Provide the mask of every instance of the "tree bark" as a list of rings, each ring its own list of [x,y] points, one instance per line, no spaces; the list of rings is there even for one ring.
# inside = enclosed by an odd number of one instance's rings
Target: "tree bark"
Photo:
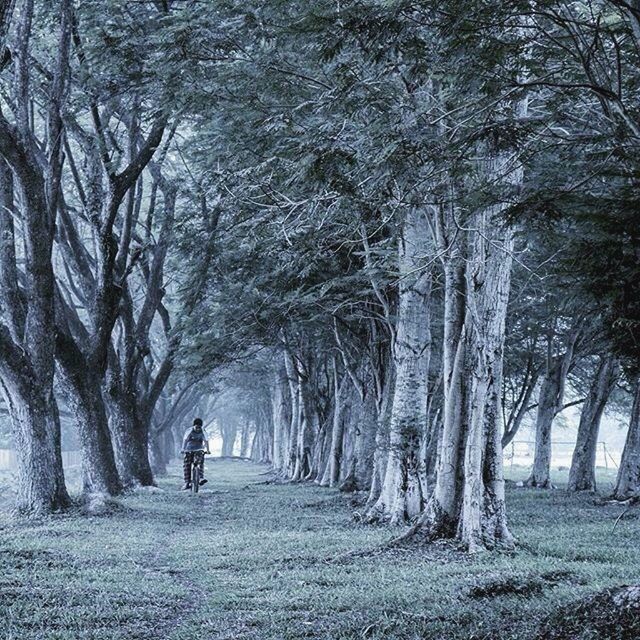
[[[578,430],[576,446],[573,454],[567,489],[571,492],[596,490],[595,466],[600,423],[606,404],[617,379],[617,367],[614,357],[610,354],[601,357],[587,398],[582,408]]]
[[[298,435],[301,419],[301,415],[300,397],[298,389],[299,383],[293,363],[290,351],[286,348],[284,352],[284,360],[290,398],[291,416],[291,422],[289,430],[289,438],[287,443],[286,468],[286,474],[289,478],[293,477],[296,467],[298,452]]]
[[[356,427],[355,454],[355,478],[356,486],[358,490],[368,491],[371,485],[374,467],[373,463],[377,422],[375,399],[372,393],[367,392],[362,402]]]
[[[567,336],[564,353],[557,355],[548,354],[546,371],[541,384],[538,401],[538,406],[536,418],[536,429],[533,467],[526,484],[531,487],[546,488],[551,487],[550,473],[551,459],[551,437],[553,420],[562,407],[566,379],[573,359],[574,349],[580,330],[575,326]]]
[[[68,338],[64,330],[59,329],[56,341],[56,355],[60,385],[68,406],[74,418],[78,434],[82,455],[83,492],[89,494],[97,494],[116,495],[121,492],[122,486],[115,462],[106,412],[101,392],[101,383],[94,373],[87,368],[85,359],[73,340]]]
[[[299,397],[298,402],[300,415],[297,446],[296,463],[292,478],[295,481],[307,480],[312,470],[311,457],[311,450],[313,439],[313,419],[307,383],[301,378],[298,387]]]
[[[335,487],[339,483],[343,450],[344,429],[345,425],[343,411],[343,396],[345,381],[344,377],[341,381],[339,378],[337,361],[334,358],[333,367],[333,397],[334,401],[333,412],[333,419],[330,449],[329,447],[328,462],[324,476],[321,482],[323,486]]]
[[[44,149],[35,140],[30,127],[28,108],[30,103],[29,84],[31,29],[34,5],[28,1],[22,9],[16,33],[16,46],[12,49],[15,86],[16,125],[11,125],[0,112],[0,153],[13,173],[12,178],[4,162],[0,176],[3,211],[1,215],[0,266],[3,273],[0,299],[3,309],[3,320],[0,324],[0,379],[3,393],[11,416],[18,460],[17,511],[24,514],[45,514],[68,504],[61,459],[59,415],[53,394],[55,337],[54,284],[52,252],[63,159],[61,143],[61,111],[67,95],[68,63],[70,36],[70,6],[67,0],[60,4],[59,36],[53,75],[46,92],[46,145]],[[13,176],[20,195],[21,230],[23,235],[24,299],[20,293],[12,223],[7,218],[13,211]],[[11,5],[0,11],[2,38],[6,36]],[[36,149],[46,158],[46,169],[41,168]],[[5,315],[9,325],[4,325]]]
[[[367,520],[388,520],[393,524],[399,524],[413,518],[421,512],[426,498],[426,474],[420,454],[420,444],[426,428],[426,404],[428,375],[431,344],[430,311],[431,274],[422,264],[430,252],[427,226],[423,211],[409,210],[406,215],[399,241],[399,304],[394,355],[396,378],[391,414],[388,459],[380,496],[367,515]]]
[[[528,487],[550,488],[551,438],[552,425],[556,412],[560,387],[560,368],[561,361],[556,359],[552,367],[543,378],[539,392],[536,419],[535,444],[533,467],[527,482]]]
[[[105,396],[109,407],[109,426],[113,441],[113,446],[118,470],[123,483],[126,487],[145,486],[151,486],[155,484],[149,458],[149,430],[139,416],[138,399],[135,393],[126,389],[114,388],[107,380]]]
[[[395,370],[389,365],[377,402],[377,415],[375,441],[375,447],[373,456],[371,484],[367,501],[364,511],[368,513],[376,503],[380,496],[387,464],[389,445],[389,426],[392,401],[395,385]]]
[[[629,423],[629,427],[624,447],[613,496],[620,501],[640,497],[640,378],[635,380],[633,401]]]
[[[443,422],[436,473],[436,482],[423,519],[429,537],[452,537],[456,532],[462,497],[462,466],[459,461],[466,434],[466,386],[463,382],[466,378],[466,361],[468,349],[468,334],[464,332],[465,284],[465,268],[460,246],[453,245],[444,259],[445,289],[444,316],[443,369]]]
[[[60,426],[57,409],[53,396],[44,397],[30,380],[15,380],[13,374],[7,372],[0,366],[0,386],[4,400],[10,413],[17,460],[17,476],[15,510],[20,516],[40,516],[68,507],[70,503],[64,480],[60,442]]]
[[[240,457],[247,458],[250,451],[250,446],[251,424],[246,418],[243,421],[241,432],[240,453]],[[257,434],[258,432],[258,426],[256,423],[254,433]],[[255,436],[254,441],[255,443]]]
[[[314,438],[314,416],[312,408],[312,402],[310,384],[310,373],[306,365],[298,357],[295,364],[295,371],[297,379],[299,421],[296,460],[292,480],[297,481],[311,479],[312,465],[311,455]]]
[[[471,330],[469,359],[471,371],[468,405],[469,424],[464,457],[464,483],[462,507],[457,536],[470,551],[498,546],[513,547],[513,538],[507,526],[502,458],[502,419],[501,402],[504,338],[511,277],[511,257],[513,250],[513,230],[503,226],[497,217],[501,207],[492,207],[478,215],[473,226],[480,230],[474,233],[472,256],[467,269],[467,312],[465,323]],[[497,165],[502,161],[499,156],[494,161]],[[494,172],[499,175],[499,166]]]
[[[411,532],[422,533],[428,539],[456,537],[471,551],[499,546],[513,547],[513,539],[507,527],[501,441],[503,430],[501,404],[504,340],[511,279],[511,267],[515,231],[501,220],[504,204],[495,204],[475,213],[469,221],[466,266],[458,224],[452,226],[447,207],[439,207],[434,214],[434,230],[438,247],[442,252],[445,271],[445,331],[443,363],[444,416],[435,489],[425,511]],[[489,179],[498,181],[511,189],[517,190],[522,181],[522,169],[514,155],[489,151],[481,169]]]
[[[280,472],[284,470],[286,464],[287,452],[287,445],[291,423],[291,418],[290,405],[288,401],[289,395],[289,389],[287,379],[287,373],[283,363],[279,363],[276,369],[276,372],[272,395],[272,407],[274,432],[273,443],[273,466],[276,471]]]

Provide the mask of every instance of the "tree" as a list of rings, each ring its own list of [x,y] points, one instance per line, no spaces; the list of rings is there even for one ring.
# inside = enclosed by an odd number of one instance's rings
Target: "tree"
[[[573,454],[567,489],[571,491],[596,491],[595,465],[600,423],[604,409],[619,375],[618,363],[610,353],[600,356],[587,398],[583,405],[579,422],[576,446]]]
[[[26,0],[22,5],[11,55],[16,99],[13,124],[0,114],[0,191],[2,199],[0,217],[2,244],[0,248],[0,266],[2,273],[1,300],[4,321],[0,325],[0,371],[2,393],[11,416],[18,457],[17,510],[24,513],[46,513],[68,505],[61,460],[59,415],[53,392],[55,324],[54,313],[54,281],[52,251],[63,158],[61,140],[62,110],[67,97],[71,18],[70,3],[62,1],[57,5],[58,25],[58,53],[45,104],[46,138],[41,147],[29,115],[30,97],[30,48],[34,26],[34,2]],[[19,274],[13,213],[19,213],[24,239],[25,263],[24,278]],[[13,3],[4,3],[1,30],[3,50],[12,14]],[[18,190],[17,209],[14,187]]]

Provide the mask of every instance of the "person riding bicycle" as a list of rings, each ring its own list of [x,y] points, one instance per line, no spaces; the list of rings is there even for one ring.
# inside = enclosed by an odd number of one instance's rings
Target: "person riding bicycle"
[[[184,456],[183,464],[184,482],[183,490],[189,490],[191,487],[191,466],[196,455],[203,451],[208,454],[210,453],[208,438],[203,426],[203,421],[199,418],[195,418],[193,422],[193,426],[186,431],[184,435],[181,452]],[[204,477],[204,457],[200,457],[201,465],[201,478],[199,484],[204,485],[207,481]]]

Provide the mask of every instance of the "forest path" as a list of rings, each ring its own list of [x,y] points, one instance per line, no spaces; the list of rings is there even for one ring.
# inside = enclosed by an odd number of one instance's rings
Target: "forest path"
[[[266,484],[267,468],[244,461],[207,459],[208,484],[196,497],[182,491],[178,465],[160,483],[160,490],[142,490],[116,501],[109,515],[87,517],[75,513],[36,523],[0,522],[0,638],[10,640],[208,640],[414,638],[482,638],[529,639],[539,621],[551,610],[581,594],[612,584],[631,582],[640,574],[637,540],[640,535],[640,518],[636,512],[624,517],[611,536],[611,528],[620,508],[595,506],[592,498],[569,498],[562,492],[510,490],[510,521],[522,544],[516,554],[482,554],[471,558],[444,545],[377,553],[330,563],[326,560],[355,549],[374,549],[393,533],[386,527],[362,526],[353,520],[352,497],[310,484]],[[475,597],[471,590],[477,584],[499,587],[496,593]],[[510,583],[520,589],[520,596],[508,592]]]

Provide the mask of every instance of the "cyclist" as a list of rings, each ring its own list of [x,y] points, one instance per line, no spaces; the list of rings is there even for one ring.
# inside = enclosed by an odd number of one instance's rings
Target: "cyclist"
[[[199,418],[195,418],[193,422],[193,426],[186,431],[184,435],[181,452],[184,456],[183,464],[184,482],[183,490],[189,490],[191,487],[191,466],[195,455],[203,451],[208,454],[210,454],[209,444],[207,435],[203,427],[203,421]],[[207,481],[204,477],[204,458],[202,455],[201,462],[201,478],[199,484],[204,485]]]

